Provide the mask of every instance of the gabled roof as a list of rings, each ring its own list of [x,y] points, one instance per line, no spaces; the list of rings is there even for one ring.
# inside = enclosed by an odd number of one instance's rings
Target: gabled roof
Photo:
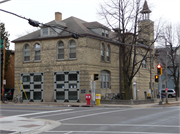
[[[151,11],[148,6],[147,1],[145,0],[142,11],[139,13],[151,13]]]
[[[58,26],[65,28],[65,30],[82,35],[89,35],[98,37],[103,38],[108,38],[106,37],[101,36],[94,32],[90,30],[87,26],[99,26],[99,24],[100,24],[101,27],[105,27],[103,25],[97,22],[91,22],[88,24],[89,23],[85,21],[78,18],[71,16],[73,17],[70,17],[61,21],[54,20],[48,23],[45,24],[49,25]],[[47,39],[69,37],[71,36],[71,33],[64,31],[62,31],[59,35],[51,36],[41,37],[40,32],[42,30],[38,30],[34,32],[26,35],[22,37],[16,39],[11,42],[15,42],[13,43],[19,42],[30,41],[43,39]]]

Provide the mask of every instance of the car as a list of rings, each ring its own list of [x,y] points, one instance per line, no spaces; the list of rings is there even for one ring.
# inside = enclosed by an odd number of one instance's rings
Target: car
[[[174,89],[168,89],[167,94],[168,92],[168,98],[176,97],[176,93]],[[165,89],[162,89],[161,92],[162,94],[166,95]]]
[[[12,100],[13,99],[14,89],[15,88],[5,88],[5,90],[4,94],[7,94],[6,98],[9,100]]]

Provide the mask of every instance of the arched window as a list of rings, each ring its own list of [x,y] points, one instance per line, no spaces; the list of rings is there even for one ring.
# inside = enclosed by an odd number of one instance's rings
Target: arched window
[[[75,59],[76,57],[76,42],[73,40],[72,39],[69,43],[69,59]]]
[[[40,44],[36,43],[34,47],[34,61],[40,61],[41,59],[40,48]]]
[[[58,60],[60,60],[64,59],[64,43],[61,41],[59,41],[57,45],[57,50],[58,48],[57,52],[57,56]]]
[[[107,62],[110,62],[110,47],[111,46],[107,45],[106,58],[107,56]]]
[[[101,61],[104,61],[104,49],[105,51],[104,47],[105,49],[103,42],[101,45]]]
[[[110,88],[110,72],[108,71],[105,70],[101,71],[101,88]]]
[[[24,62],[29,62],[30,60],[30,47],[27,43],[24,47]]]

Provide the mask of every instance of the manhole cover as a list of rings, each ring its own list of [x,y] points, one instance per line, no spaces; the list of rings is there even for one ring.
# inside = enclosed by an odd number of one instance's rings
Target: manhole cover
[[[9,134],[14,132],[16,131],[12,131],[0,130],[0,134]]]

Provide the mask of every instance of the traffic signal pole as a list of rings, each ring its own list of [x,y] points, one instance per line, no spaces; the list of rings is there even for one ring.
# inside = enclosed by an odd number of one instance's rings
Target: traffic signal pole
[[[6,45],[5,40],[4,38],[3,43],[3,72],[2,76],[3,74],[2,79],[2,101],[4,97],[4,90],[5,92],[4,87],[4,83],[3,83],[5,75],[5,43]]]
[[[162,84],[161,79],[161,75],[159,75],[159,79],[160,87],[160,100],[159,105],[162,105],[162,101],[161,94],[161,82]]]

